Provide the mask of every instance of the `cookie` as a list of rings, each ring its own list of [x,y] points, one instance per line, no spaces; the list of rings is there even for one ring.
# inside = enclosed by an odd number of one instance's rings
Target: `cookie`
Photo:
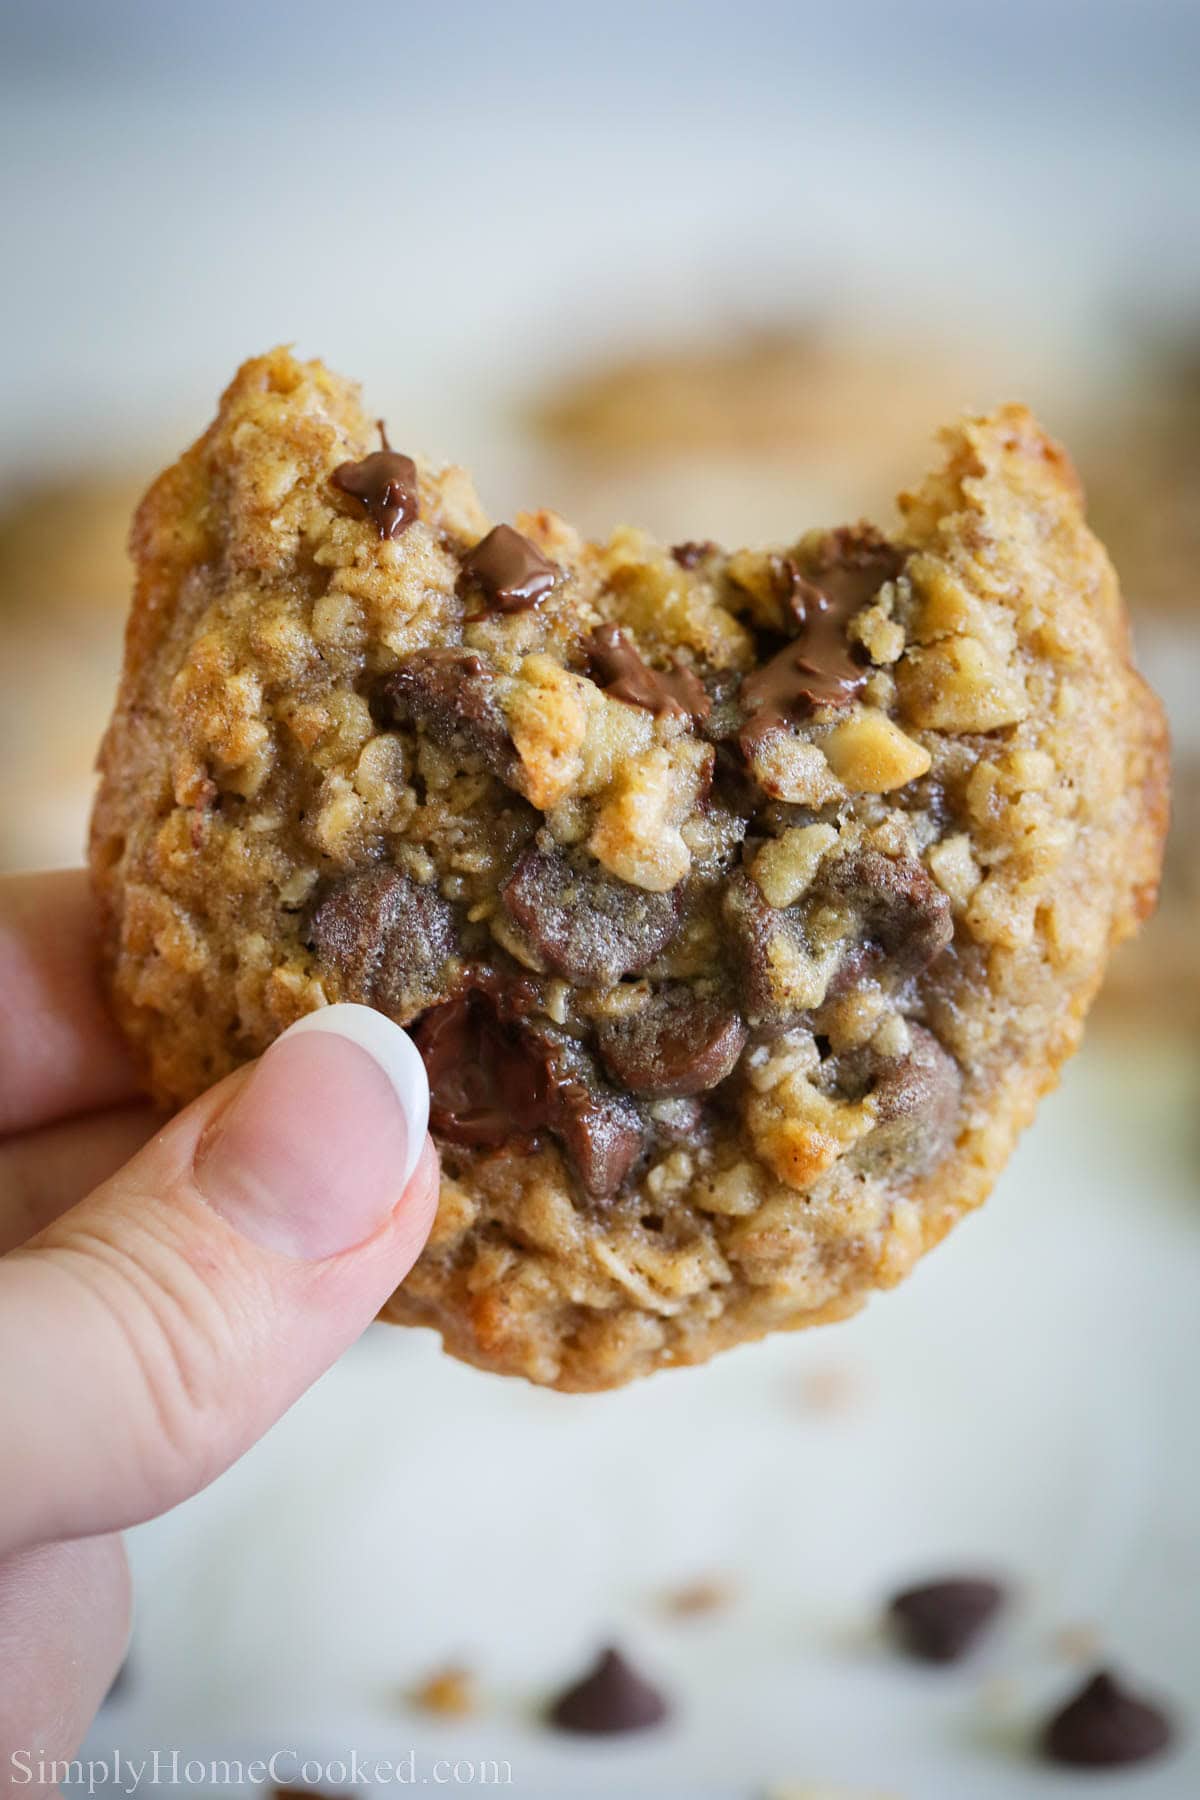
[[[1092,422],[1082,461],[1092,517],[1108,545],[1134,614],[1165,618],[1193,628],[1200,610],[1200,343],[1200,334],[1192,333],[1137,346],[1124,392],[1109,398],[1100,418]]]
[[[937,425],[996,388],[996,357],[981,345],[936,343],[918,333],[893,335],[814,317],[801,323],[737,324],[674,342],[635,343],[564,374],[534,401],[527,414],[533,445],[544,452],[540,491],[583,528],[607,531],[614,519],[631,519],[672,540],[710,536],[737,543],[764,542],[795,533],[798,518],[853,517],[889,506],[896,486],[919,468]]]
[[[456,1356],[568,1390],[605,1388],[775,1330],[840,1318],[893,1282],[987,1192],[1079,1032],[1109,951],[1153,902],[1165,815],[1164,733],[1158,705],[1129,665],[1123,609],[1107,558],[1086,529],[1072,467],[1020,407],[949,430],[941,468],[902,502],[893,536],[864,525],[807,534],[780,552],[665,549],[631,529],[593,545],[545,511],[493,526],[459,469],[434,470],[386,444],[349,384],[280,350],[242,367],[207,434],[151,488],[133,528],[138,575],[118,707],[104,743],[91,849],[113,1004],[159,1098],[184,1102],[323,1003],[365,1001],[412,1028],[430,1073],[444,1184],[434,1235],[386,1315],[436,1327]]]
[[[0,495],[0,664],[5,676],[4,708],[0,713],[0,762],[21,772],[0,791],[0,871],[76,862],[92,799],[95,747],[111,709],[112,689],[120,666],[122,619],[128,605],[130,566],[125,550],[130,513],[144,484],[99,467],[46,483],[5,489]]]

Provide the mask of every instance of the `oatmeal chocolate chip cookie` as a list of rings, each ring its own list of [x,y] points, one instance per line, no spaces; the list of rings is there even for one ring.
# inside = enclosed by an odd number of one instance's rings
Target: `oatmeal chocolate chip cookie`
[[[443,1173],[442,1205],[425,1255],[386,1309],[394,1320],[434,1325],[457,1356],[567,1389],[600,1389],[777,1329],[839,1318],[897,1279],[987,1191],[1079,1032],[1109,951],[1153,902],[1165,820],[1164,737],[1158,705],[1129,665],[1123,613],[1108,559],[1087,530],[1071,465],[1019,407],[947,432],[944,466],[903,500],[893,537],[864,526],[805,535],[780,554],[657,545],[631,529],[590,544],[545,511],[494,527],[458,469],[435,471],[381,443],[352,386],[279,350],[242,368],[209,431],[149,492],[134,526],[138,579],[118,707],[104,746],[91,849],[114,1005],[159,1097],[182,1102],[264,1046],[295,1018],[336,999],[371,1003],[412,1028],[429,1070]]]

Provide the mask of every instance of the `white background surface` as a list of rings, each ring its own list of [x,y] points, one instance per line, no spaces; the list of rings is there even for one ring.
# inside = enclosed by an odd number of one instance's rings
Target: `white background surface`
[[[1041,1119],[991,1203],[897,1293],[838,1330],[749,1350],[609,1397],[567,1401],[449,1364],[423,1335],[375,1330],[238,1469],[177,1514],[132,1536],[139,1602],[135,1681],[95,1732],[95,1748],[177,1746],[208,1756],[270,1752],[507,1756],[527,1794],[750,1797],[770,1778],[826,1779],[923,1800],[975,1800],[1095,1792],[1188,1800],[1200,1792],[1200,1443],[1196,1399],[1200,1249],[1194,1060],[1136,1048],[1089,1052]],[[1003,336],[1014,385],[1060,423],[1080,373],[1105,361],[1121,320],[1170,317],[1196,292],[1197,14],[1184,4],[786,5],[408,6],[53,4],[0,16],[0,191],[5,239],[0,475],[171,453],[207,419],[215,392],[242,356],[285,338],[362,378],[401,440],[472,463],[496,512],[531,498],[509,411],[531,377],[631,332],[685,333],[727,316],[773,318],[814,307]],[[1101,1780],[1042,1770],[1021,1757],[1032,1721],[1077,1679],[1048,1636],[1073,1624],[1095,1625],[1118,1664],[1192,1714],[1191,1736],[1161,1766]],[[869,1636],[880,1595],[959,1562],[1011,1574],[1021,1601],[977,1663],[940,1673],[894,1661]],[[659,1737],[593,1749],[547,1738],[530,1710],[611,1632],[674,1692],[679,1721]],[[421,1721],[398,1696],[408,1682],[454,1654],[481,1670],[489,1708],[457,1728]],[[666,1623],[653,1602],[664,1585],[727,1568],[740,1591],[728,1613]],[[825,1417],[804,1405],[806,1371],[851,1373],[857,1402]]]
[[[1195,1124],[1200,1059],[1090,1051],[1073,1068],[987,1205],[900,1288],[845,1326],[740,1350],[698,1371],[669,1373],[611,1395],[575,1400],[481,1375],[442,1358],[427,1335],[376,1328],[243,1463],[190,1505],[131,1536],[139,1598],[136,1677],[95,1733],[94,1753],[180,1745],[201,1754],[403,1755],[509,1758],[517,1794],[756,1797],[769,1777],[833,1781],[919,1800],[1023,1800],[1100,1790],[1112,1800],[1186,1800],[1200,1792],[1199,1429],[1200,1231]],[[1055,1632],[1080,1625],[1098,1633],[1098,1655],[1174,1701],[1189,1733],[1169,1762],[1103,1778],[1043,1769],[1027,1757],[1030,1732],[1084,1673],[1053,1650]],[[997,1571],[1016,1585],[1013,1612],[972,1662],[944,1671],[901,1661],[873,1636],[879,1602],[900,1583],[954,1570]],[[534,1710],[610,1633],[677,1698],[678,1721],[662,1735],[593,1747],[544,1733]],[[404,1689],[441,1660],[457,1656],[479,1670],[487,1710],[458,1727],[430,1723],[405,1704]],[[663,1619],[662,1590],[716,1571],[734,1577],[736,1603],[704,1619]],[[845,1407],[823,1414],[805,1395],[830,1370],[849,1384]]]

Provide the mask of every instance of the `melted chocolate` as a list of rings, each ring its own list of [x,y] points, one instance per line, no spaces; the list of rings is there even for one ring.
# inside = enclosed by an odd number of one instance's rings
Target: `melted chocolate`
[[[531,1136],[549,1126],[556,1113],[556,1085],[547,1048],[520,1030],[492,994],[481,989],[474,990],[429,1012],[416,1028],[414,1039],[426,1066],[431,1091],[431,1124],[446,1140],[474,1148],[495,1148],[516,1135]]]
[[[613,698],[644,708],[657,716],[687,717],[699,725],[709,716],[712,704],[698,676],[678,664],[668,671],[653,670],[642,659],[626,633],[616,624],[605,624],[593,631],[586,645],[595,678]]]
[[[797,636],[742,684],[740,698],[749,715],[737,733],[743,754],[750,759],[770,734],[805,720],[817,706],[845,707],[865,684],[868,674],[845,639],[845,626],[889,578],[893,580],[903,566],[902,553],[869,528],[830,532],[811,557],[806,575],[791,556],[778,558],[774,570],[784,604],[795,624]]]
[[[477,987],[427,1014],[413,1034],[431,1084],[431,1128],[448,1141],[477,1149],[495,1149],[515,1138],[534,1142],[544,1131],[554,1135],[583,1190],[595,1201],[612,1198],[643,1151],[645,1126],[632,1100],[609,1089],[582,1048],[539,1021],[524,1018],[531,998],[525,984],[482,972]]]
[[[558,567],[543,556],[536,546],[510,526],[502,524],[493,528],[464,558],[462,568],[464,580],[482,593],[485,602],[484,613],[472,616],[481,617],[490,612],[511,613],[532,609],[549,594],[560,574]]]
[[[384,448],[358,461],[347,461],[334,470],[331,480],[336,487],[361,503],[375,524],[381,539],[395,539],[418,517],[418,475],[413,459],[391,449],[381,420],[379,428]]]

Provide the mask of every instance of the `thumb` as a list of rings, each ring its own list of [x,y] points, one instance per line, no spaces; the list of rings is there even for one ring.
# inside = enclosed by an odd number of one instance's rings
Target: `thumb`
[[[426,1135],[428,1091],[422,1062],[406,1034],[382,1015],[362,1006],[338,1005],[319,1010],[285,1032],[257,1063],[235,1073],[180,1114],[117,1174],[0,1265],[0,1441],[10,1452],[10,1477],[0,1485],[0,1555],[33,1542],[110,1531],[151,1516],[203,1487],[266,1429],[366,1326],[417,1257],[430,1228],[437,1199],[437,1161]]]

